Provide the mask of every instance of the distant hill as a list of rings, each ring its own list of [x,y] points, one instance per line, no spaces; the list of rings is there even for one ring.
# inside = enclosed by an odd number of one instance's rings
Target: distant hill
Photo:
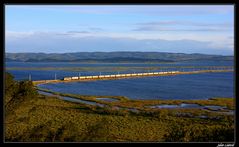
[[[93,62],[102,63],[106,62],[115,63],[131,63],[152,62],[171,62],[186,61],[207,60],[219,60],[217,61],[226,60],[230,60],[232,61],[234,57],[232,56],[212,55],[200,54],[194,53],[196,54],[175,53],[155,52],[77,52],[75,53],[48,53],[50,54],[44,53],[6,53],[5,59],[7,59],[4,61],[10,62],[14,61],[27,62]]]

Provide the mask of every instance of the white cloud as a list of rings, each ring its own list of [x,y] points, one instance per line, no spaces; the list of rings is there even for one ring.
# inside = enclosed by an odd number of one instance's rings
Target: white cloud
[[[144,36],[140,36],[133,34],[126,36],[122,34],[104,34],[83,33],[51,32],[18,32],[6,31],[6,51],[8,52],[19,51],[17,52],[28,51],[38,51],[47,52],[51,51],[55,52],[84,51],[158,51],[192,53],[209,53],[218,54],[222,53],[229,54],[233,52],[228,45],[228,43],[231,43],[229,36],[218,40],[222,42],[221,44],[213,44],[213,42],[207,40],[203,41],[195,40],[191,37],[191,39],[185,38],[178,38],[177,40],[169,39],[171,40],[156,38],[148,38]],[[226,38],[227,38],[227,42],[221,41]],[[133,36],[136,35],[137,37]]]
[[[30,36],[34,34],[36,33],[34,32],[30,32],[32,31],[26,32],[20,32],[10,31],[6,31],[5,33],[5,37],[8,38],[20,38]]]
[[[210,47],[217,48],[228,49],[226,48],[230,49],[234,48],[234,39],[232,36],[228,37],[223,34],[216,34],[218,35],[210,34],[199,34],[195,35],[195,33],[186,33],[182,35],[181,33],[140,33],[136,32],[128,33],[120,33],[102,32],[98,32],[78,31],[58,32],[22,32],[6,31],[6,41],[11,40],[23,40],[23,42],[25,38],[47,38],[70,39],[74,39],[86,37],[104,37],[115,38],[115,39],[119,38],[123,38],[141,40],[145,40],[149,39],[154,40],[160,39],[172,41],[183,40],[193,40],[203,42],[210,42]]]
[[[218,32],[228,31],[232,31],[234,25],[226,22],[222,23],[207,23],[188,21],[175,21],[171,20],[169,21],[164,21],[152,22],[136,23],[136,28],[133,29],[133,31],[176,31],[174,32],[181,31],[192,31],[199,32],[197,31],[213,32],[217,31]]]

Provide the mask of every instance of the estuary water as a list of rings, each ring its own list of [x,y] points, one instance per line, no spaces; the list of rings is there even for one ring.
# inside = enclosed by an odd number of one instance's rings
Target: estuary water
[[[31,75],[31,80],[52,80],[56,78],[58,79],[62,79],[63,77],[72,76],[78,76],[79,74],[83,76],[88,75],[112,74],[122,73],[131,73],[136,72],[134,73],[145,72],[150,72],[141,68],[145,68],[162,67],[167,67],[167,69],[155,70],[151,70],[151,72],[166,71],[178,70],[179,71],[191,71],[196,69],[194,68],[176,68],[179,67],[188,67],[192,66],[197,67],[202,67],[201,70],[204,69],[208,69],[205,67],[210,66],[218,67],[223,66],[229,66],[233,67],[233,61],[198,61],[188,62],[184,61],[186,62],[163,63],[151,63],[147,64],[145,63],[77,63],[55,62],[6,62],[5,66],[7,71],[11,73],[15,76],[15,80],[26,80],[30,77],[28,76]],[[90,69],[99,68],[104,68],[104,67],[109,69],[112,68],[112,69],[117,68],[125,68],[125,70],[117,71],[117,69],[115,70],[109,71],[105,71],[104,69],[96,71],[94,70],[85,70],[73,71],[61,69],[57,70],[54,70],[57,68],[92,68]],[[20,68],[20,70],[12,69],[10,68]],[[47,68],[43,70],[39,69],[42,68]],[[52,70],[48,68],[56,68],[54,69]],[[136,67],[136,69],[132,70],[132,69]],[[21,68],[25,68],[22,71]],[[32,68],[36,68],[33,71]]]
[[[234,72],[222,72],[220,73],[209,73],[193,74],[181,75],[167,76],[147,77],[124,79],[81,82],[59,83],[43,84],[38,87],[49,89],[57,92],[87,95],[116,96],[125,96],[131,99],[206,99],[214,97],[234,97]],[[176,70],[174,66],[233,66],[233,61],[212,61],[204,62],[186,62],[154,64],[102,64],[93,64],[71,63],[34,63],[12,62],[7,62],[6,67],[30,68],[32,67],[36,68],[47,67],[93,67],[128,67],[126,71],[121,71],[121,73],[133,73],[130,69],[132,67],[162,67],[166,66],[168,67],[172,66],[172,68],[167,70]],[[99,71],[76,71],[54,70],[21,70],[6,70],[13,74],[16,80],[21,80],[28,79],[28,75],[31,74],[32,80],[41,80],[54,79],[55,73],[58,79],[67,76],[77,76],[79,72],[83,75],[99,75]],[[116,74],[116,71],[110,71],[106,72],[102,71],[101,74]],[[137,72],[145,72],[139,70]]]
[[[44,84],[39,85],[39,87],[49,89],[57,92],[77,94],[88,95],[114,96],[125,96],[131,99],[205,99],[215,97],[234,97],[234,93],[233,72],[225,72],[223,73],[208,73],[194,74],[182,75],[166,76],[135,78],[126,79],[110,80],[89,81],[85,82],[56,83]]]

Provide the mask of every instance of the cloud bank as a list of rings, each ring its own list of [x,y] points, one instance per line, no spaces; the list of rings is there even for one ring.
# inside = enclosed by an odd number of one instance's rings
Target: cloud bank
[[[87,32],[77,31],[69,31],[64,33],[44,32],[30,32],[26,33],[20,32],[6,32],[6,52],[14,52],[17,48],[18,52],[40,52],[53,53],[76,52],[84,52],[105,51],[109,52],[114,51],[146,51],[153,52],[151,51],[162,52],[188,53],[220,54],[229,55],[233,55],[233,48],[220,48],[217,46],[213,46],[211,42],[207,42],[191,40],[175,40],[153,39],[139,39],[123,37],[113,37],[97,36],[93,36]]]

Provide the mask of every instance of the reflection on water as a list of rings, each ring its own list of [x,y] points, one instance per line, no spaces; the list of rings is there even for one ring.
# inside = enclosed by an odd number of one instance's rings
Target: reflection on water
[[[189,104],[183,103],[179,105],[166,105],[168,104],[164,105],[160,105],[148,106],[151,108],[161,108],[159,109],[164,108],[170,109],[181,108],[200,108],[204,107],[197,104]]]
[[[189,104],[183,103],[179,105],[170,105],[166,104],[158,105],[148,106],[146,107],[152,108],[165,109],[169,109],[184,108],[188,108],[193,109],[191,108],[204,109],[209,111],[213,111],[223,113],[229,115],[234,115],[234,111],[229,109],[228,108],[224,106],[210,105],[203,106],[196,104]]]
[[[206,106],[203,108],[213,110],[215,111],[223,109],[226,109],[227,107],[218,106],[214,105],[209,105],[211,106]]]

